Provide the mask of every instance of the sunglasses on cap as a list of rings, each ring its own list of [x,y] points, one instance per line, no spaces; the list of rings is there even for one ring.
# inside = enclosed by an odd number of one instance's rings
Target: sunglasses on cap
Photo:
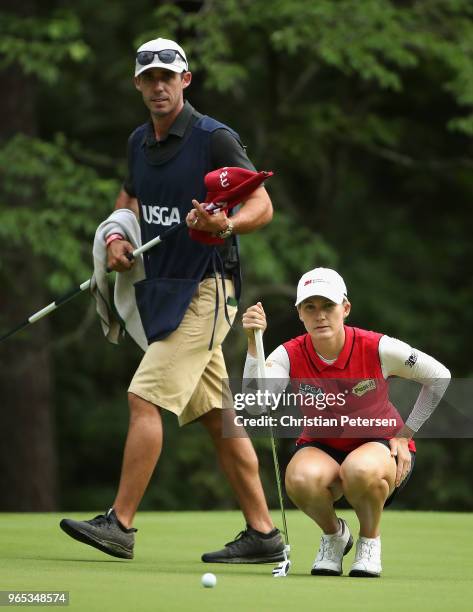
[[[164,64],[172,64],[175,60],[177,55],[181,58],[187,67],[186,59],[176,50],[172,49],[164,49],[166,50],[154,51],[142,51],[137,53],[136,59],[137,63],[143,66],[151,64],[154,60],[155,55],[157,55],[160,62]]]

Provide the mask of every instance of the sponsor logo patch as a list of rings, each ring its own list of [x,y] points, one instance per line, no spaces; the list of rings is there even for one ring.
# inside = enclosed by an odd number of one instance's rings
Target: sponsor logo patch
[[[358,382],[352,389],[352,393],[358,397],[361,397],[368,392],[377,389],[376,381],[373,379],[368,379]]]
[[[311,278],[313,279],[309,279],[304,282],[304,286],[317,283],[323,283],[327,284],[327,282],[325,279],[321,278]]]
[[[417,361],[418,357],[418,355],[416,351],[413,351],[409,357],[405,362],[405,365],[411,368],[414,366]]]
[[[324,392],[322,388],[303,383],[299,383],[299,391],[301,394],[308,395],[312,395],[316,396],[320,394],[324,395]]]

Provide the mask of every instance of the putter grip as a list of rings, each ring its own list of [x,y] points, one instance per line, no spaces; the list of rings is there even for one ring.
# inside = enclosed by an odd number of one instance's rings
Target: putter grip
[[[254,333],[255,333],[255,339],[257,355],[258,369],[258,373],[260,378],[264,379],[266,374],[265,359],[263,340],[263,335],[261,329],[256,329]]]

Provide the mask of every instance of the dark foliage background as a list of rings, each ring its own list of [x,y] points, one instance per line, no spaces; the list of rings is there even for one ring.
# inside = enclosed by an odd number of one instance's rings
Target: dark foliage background
[[[86,0],[3,1],[0,16],[0,235],[3,245],[0,261],[0,331],[4,331],[90,275],[92,238],[97,225],[110,213],[125,170],[125,147],[128,134],[147,117],[131,79],[136,46],[156,36],[176,37],[186,48],[194,76],[188,99],[200,110],[230,124],[240,133],[256,166],[277,172],[268,185],[276,211],[272,225],[242,240],[245,284],[241,310],[258,299],[263,301],[271,323],[265,339],[267,351],[302,330],[292,306],[295,284],[303,271],[321,264],[336,267],[346,279],[353,307],[350,323],[396,336],[441,359],[457,377],[470,377],[472,222],[473,46],[473,7],[468,0],[391,1],[387,0],[351,0],[307,2],[300,0],[265,0],[90,2]],[[0,430],[0,511],[105,508],[116,491],[127,424],[126,386],[141,356],[129,340],[118,348],[105,343],[89,296],[83,295],[56,313],[0,346],[2,422]],[[164,453],[141,508],[150,509],[234,508],[235,504],[199,424],[179,430],[172,416],[167,414]],[[471,469],[473,448],[469,440],[420,440],[415,474],[397,507],[472,510]],[[232,377],[241,376],[246,342],[237,324],[224,348]],[[277,505],[269,442],[256,441],[269,503]],[[284,439],[279,447],[283,467],[289,460],[292,442]]]

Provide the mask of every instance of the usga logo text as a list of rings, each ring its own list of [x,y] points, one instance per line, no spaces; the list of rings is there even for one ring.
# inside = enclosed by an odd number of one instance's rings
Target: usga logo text
[[[167,226],[169,226],[175,223],[180,223],[181,219],[178,207],[173,207],[149,205],[141,204],[143,218],[146,223]]]

